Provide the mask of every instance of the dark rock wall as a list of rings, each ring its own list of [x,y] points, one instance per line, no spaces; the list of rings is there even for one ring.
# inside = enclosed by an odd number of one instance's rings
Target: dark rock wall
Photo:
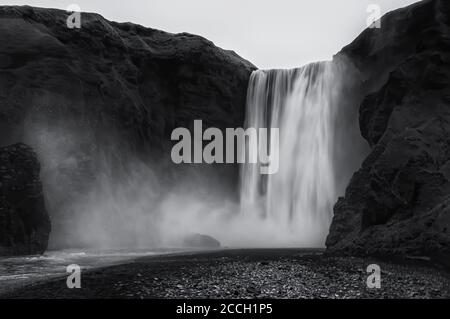
[[[371,147],[371,152],[364,162],[360,170],[354,174],[343,198],[339,199],[334,209],[334,216],[327,242],[328,252],[352,254],[407,255],[425,255],[450,260],[450,97],[450,1],[422,1],[421,3],[388,14],[381,20],[381,29],[367,30],[339,54],[350,59],[361,72],[361,90],[368,92],[360,107],[360,123],[361,133]]]
[[[39,176],[40,166],[35,153],[27,146],[23,144],[16,144],[9,146],[0,148],[0,256],[9,255],[32,254],[38,254],[42,253],[46,250],[51,227],[48,214],[46,210],[42,187]]]
[[[42,165],[42,179],[54,230],[55,242],[67,245],[66,240],[75,245],[85,245],[76,241],[80,233],[69,234],[76,226],[76,215],[82,212],[73,204],[81,201],[94,189],[99,189],[98,179],[111,178],[102,185],[114,185],[116,181],[127,183],[132,176],[138,175],[143,179],[148,177],[136,170],[137,164],[150,167],[156,176],[153,184],[178,184],[181,173],[193,169],[201,171],[213,185],[225,185],[230,193],[235,193],[239,167],[231,165],[212,165],[208,166],[190,165],[175,166],[170,159],[172,130],[177,127],[192,128],[194,119],[202,119],[205,127],[239,127],[243,125],[248,80],[254,66],[231,51],[220,49],[204,38],[186,33],[172,34],[129,23],[111,22],[96,14],[81,13],[81,29],[69,29],[66,24],[67,12],[59,10],[11,6],[2,6],[0,12],[0,146],[24,141],[36,150]]]
[[[65,25],[68,15],[65,11],[27,7],[0,7],[0,38],[2,42],[0,49],[0,119],[3,125],[13,128],[12,133],[0,137],[3,144],[7,139],[22,138],[21,124],[27,116],[39,117],[51,124],[58,120],[74,123],[85,129],[101,128],[119,132],[127,142],[142,151],[149,149],[149,144],[155,151],[166,148],[173,128],[181,126],[192,126],[192,119],[203,119],[206,123],[220,128],[241,125],[243,121],[248,78],[254,66],[231,51],[222,50],[204,38],[188,34],[171,34],[128,23],[117,23],[108,21],[96,14],[82,13],[81,29],[70,29]]]
[[[231,51],[222,50],[204,38],[186,33],[172,34],[129,23],[117,23],[108,21],[96,14],[81,13],[81,29],[70,29],[66,26],[67,12],[58,10],[11,6],[0,8],[0,38],[2,42],[0,49],[0,127],[7,133],[0,135],[0,144],[6,145],[29,138],[29,128],[40,124],[45,127],[64,127],[83,133],[87,146],[80,151],[87,151],[94,144],[111,144],[112,140],[147,158],[149,156],[157,159],[170,153],[171,144],[170,135],[175,127],[192,127],[194,119],[202,119],[206,125],[220,128],[241,126],[244,120],[246,94],[249,75],[255,67]]]

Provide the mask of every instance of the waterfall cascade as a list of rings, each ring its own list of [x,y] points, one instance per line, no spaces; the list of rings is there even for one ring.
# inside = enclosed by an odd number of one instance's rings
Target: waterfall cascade
[[[333,146],[335,109],[333,105],[336,90],[332,62],[318,62],[301,68],[288,70],[257,70],[251,76],[248,90],[245,128],[279,128],[279,171],[272,175],[260,175],[259,164],[243,164],[241,171],[241,214],[256,221],[268,224],[278,232],[283,232],[286,238],[290,238],[290,244],[299,246],[323,246],[332,216],[332,207],[336,200],[335,175],[333,171]]]

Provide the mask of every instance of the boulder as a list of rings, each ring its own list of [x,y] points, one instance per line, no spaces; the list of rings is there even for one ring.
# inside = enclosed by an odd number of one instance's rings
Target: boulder
[[[186,236],[183,241],[183,247],[202,248],[220,248],[221,246],[220,242],[211,236],[199,234],[193,234]]]

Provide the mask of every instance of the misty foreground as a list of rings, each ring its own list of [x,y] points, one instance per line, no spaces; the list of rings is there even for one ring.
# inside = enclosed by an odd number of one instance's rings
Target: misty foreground
[[[65,278],[59,278],[26,286],[0,296],[4,298],[134,298],[138,299],[151,298],[450,298],[450,273],[432,266],[422,261],[413,261],[401,264],[390,261],[347,257],[333,257],[323,255],[321,251],[300,249],[243,249],[176,254],[141,258],[131,263],[92,270],[82,273],[82,289],[67,289]],[[381,268],[381,289],[368,289],[366,283],[367,278],[366,267],[373,263],[378,264]]]

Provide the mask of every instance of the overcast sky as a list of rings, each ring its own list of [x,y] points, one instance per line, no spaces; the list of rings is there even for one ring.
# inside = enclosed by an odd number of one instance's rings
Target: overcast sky
[[[204,36],[222,48],[231,49],[261,68],[286,68],[297,67],[313,61],[326,60],[355,38],[365,28],[368,15],[367,10],[369,4],[379,4],[382,14],[418,1],[416,0],[126,0],[54,0],[4,1],[0,0],[0,4],[7,5],[17,4],[66,9],[71,4],[78,4],[83,11],[99,13],[108,19],[123,22],[128,21],[174,33],[187,32]]]

